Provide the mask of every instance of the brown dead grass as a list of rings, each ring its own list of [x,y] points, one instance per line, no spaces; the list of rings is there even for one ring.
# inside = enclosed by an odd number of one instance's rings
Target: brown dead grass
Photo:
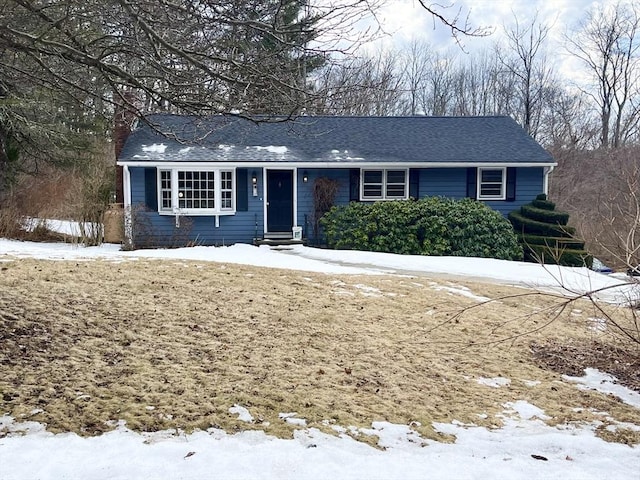
[[[499,425],[504,403],[524,399],[545,410],[552,423],[592,421],[604,410],[617,421],[640,424],[640,411],[604,394],[581,391],[534,358],[531,346],[595,341],[633,351],[616,337],[590,330],[588,304],[579,312],[567,310],[549,327],[522,337],[517,335],[541,327],[548,319],[534,314],[550,306],[550,298],[537,295],[495,301],[457,316],[461,309],[478,304],[477,300],[433,287],[451,285],[448,281],[423,278],[328,275],[198,262],[159,261],[81,262],[6,259],[0,263],[0,413],[46,423],[51,432],[72,431],[91,436],[110,429],[120,418],[135,430],[223,428],[228,431],[255,428],[287,438],[295,427],[278,418],[280,412],[295,412],[311,426],[330,432],[330,425],[369,427],[372,421],[383,420],[404,424],[420,422],[419,432],[429,438],[448,440],[431,428],[432,422],[458,421],[488,426]],[[525,290],[480,283],[457,282],[479,295],[496,298]],[[227,410],[236,403],[248,408],[257,421],[251,425],[241,422]],[[509,377],[511,385],[496,389],[477,383],[478,377]],[[625,431],[612,440],[640,443],[639,433]],[[496,335],[514,338],[495,344]]]

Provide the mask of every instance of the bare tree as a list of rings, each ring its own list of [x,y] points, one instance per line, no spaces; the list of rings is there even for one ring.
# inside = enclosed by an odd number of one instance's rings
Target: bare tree
[[[464,46],[462,42],[462,38],[467,37],[482,37],[490,35],[494,29],[490,27],[476,26],[472,25],[469,14],[463,15],[463,9],[460,5],[456,10],[455,2],[448,5],[444,5],[437,3],[429,3],[423,0],[417,0],[423,9],[433,16],[434,22],[439,22],[449,28],[452,36],[460,47],[464,50]]]
[[[376,116],[403,114],[407,111],[403,86],[403,69],[399,62],[399,56],[389,51],[379,51],[373,55],[353,58],[347,62],[325,69],[323,76],[318,79],[318,90],[323,91],[330,91],[331,95],[320,98],[312,111],[316,113],[346,115],[378,115]]]
[[[0,182],[6,180],[11,165],[22,164],[27,156],[28,138],[35,139],[34,132],[52,132],[49,144],[58,144],[61,152],[65,150],[71,134],[97,124],[110,125],[115,103],[138,114],[159,110],[202,115],[233,112],[247,116],[259,113],[297,114],[318,97],[328,96],[330,92],[307,89],[306,75],[338,52],[347,53],[371,33],[354,28],[361,17],[375,10],[379,0],[340,0],[328,3],[287,0],[260,0],[220,2],[215,0],[176,2],[169,0],[7,0],[0,5],[0,94],[4,110],[0,114]],[[60,117],[40,114],[30,102],[35,98],[45,101],[45,110],[62,113]],[[33,147],[51,158],[56,149]],[[42,141],[36,144],[47,148],[48,142]],[[21,160],[13,159],[16,148]]]
[[[543,93],[551,73],[546,64],[543,48],[551,27],[539,23],[537,13],[528,25],[521,25],[514,14],[514,26],[510,28],[505,27],[508,50],[506,57],[503,50],[498,49],[497,53],[501,63],[508,73],[517,79],[516,90],[520,103],[514,111],[525,131],[536,138],[542,110]]]
[[[601,125],[600,144],[604,147],[619,147],[628,137],[629,132],[636,129],[640,119],[637,99],[640,76],[638,57],[640,45],[637,35],[640,30],[640,10],[636,4],[617,4],[609,8],[596,6],[588,12],[587,17],[578,31],[567,37],[570,52],[583,62],[589,71],[594,81],[594,88],[586,91],[599,108]]]
[[[597,147],[599,143],[597,121],[593,116],[587,100],[582,92],[568,91],[560,79],[550,81],[548,86],[543,90],[544,108],[537,140],[551,149],[554,157],[558,159],[563,158],[563,150],[578,150]]]
[[[429,67],[431,52],[430,46],[426,43],[417,39],[413,39],[410,43],[407,50],[403,55],[404,81],[405,84],[404,89],[408,98],[408,110],[411,115],[415,115],[423,112],[419,107],[419,100],[420,94],[426,87],[426,77]]]
[[[453,100],[456,65],[454,57],[443,55],[435,52],[430,55],[427,68],[424,74],[425,85],[420,94],[420,104],[423,112],[430,115],[442,116],[451,114]]]
[[[626,147],[615,151],[606,153],[601,162],[605,167],[608,179],[603,183],[598,193],[597,210],[591,214],[595,217],[595,224],[596,230],[593,236],[594,247],[606,254],[616,264],[633,270],[639,273],[638,268],[640,264],[640,166],[637,160],[639,149],[635,147]]]

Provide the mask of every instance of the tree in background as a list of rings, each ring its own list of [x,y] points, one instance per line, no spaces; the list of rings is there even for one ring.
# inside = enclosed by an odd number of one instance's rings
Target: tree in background
[[[0,5],[0,102],[3,109],[0,119],[0,167],[1,193],[9,179],[9,165],[21,169],[40,158],[67,161],[70,152],[82,151],[85,146],[75,143],[88,135],[104,137],[117,103],[137,114],[159,111],[204,115],[233,112],[238,115],[251,116],[256,113],[283,113],[295,116],[316,98],[328,96],[331,92],[307,89],[305,76],[334,52],[347,52],[366,37],[366,33],[355,33],[354,24],[364,15],[375,9],[378,1],[342,0],[328,4],[281,0],[219,2],[212,0],[195,0],[175,3],[171,0],[8,0]]]
[[[549,32],[549,26],[540,23],[536,15],[528,25],[521,25],[514,16],[514,27],[510,28],[505,27],[508,46],[507,54],[498,48],[497,54],[501,64],[515,80],[514,91],[519,103],[513,108],[515,117],[523,127],[533,138],[537,138],[542,118],[545,90],[549,85],[548,80],[552,70],[546,65],[546,58],[542,49]]]
[[[567,37],[570,52],[584,63],[593,81],[592,88],[585,91],[598,107],[600,120],[600,146],[605,147],[619,147],[633,137],[637,139],[640,116],[640,82],[640,41],[637,36],[640,31],[640,8],[635,4],[625,4],[619,3],[610,7],[603,7],[597,4],[588,12],[585,20],[573,34]]]

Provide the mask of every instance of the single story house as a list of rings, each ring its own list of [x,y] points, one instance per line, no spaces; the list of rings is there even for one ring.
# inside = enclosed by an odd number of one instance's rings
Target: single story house
[[[316,241],[314,187],[318,178],[333,179],[337,189],[334,204],[414,199],[429,196],[444,196],[458,199],[469,197],[479,200],[505,215],[548,190],[548,176],[556,164],[551,156],[512,119],[505,116],[466,117],[397,117],[307,116],[261,122],[223,115],[204,118],[155,113],[139,122],[126,139],[117,161],[121,168],[126,231],[136,244],[168,245],[176,242],[215,245],[253,242],[263,239],[303,238]]]

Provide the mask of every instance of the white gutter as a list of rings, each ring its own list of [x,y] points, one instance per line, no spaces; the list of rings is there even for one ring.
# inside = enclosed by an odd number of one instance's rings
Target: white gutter
[[[528,162],[524,163],[486,162],[479,163],[459,162],[378,162],[350,161],[316,162],[269,161],[255,162],[234,162],[206,161],[190,162],[150,160],[146,161],[118,161],[117,165],[133,167],[163,167],[170,168],[185,167],[190,168],[208,166],[214,163],[216,168],[232,167],[239,168],[306,168],[310,169],[347,168],[391,168],[395,167],[402,168],[452,168],[475,167],[537,167],[554,168],[558,163],[536,163]]]
[[[552,166],[547,166],[544,168],[543,187],[543,193],[548,196],[549,184],[549,176],[552,172],[554,169],[555,165],[550,165]]]

